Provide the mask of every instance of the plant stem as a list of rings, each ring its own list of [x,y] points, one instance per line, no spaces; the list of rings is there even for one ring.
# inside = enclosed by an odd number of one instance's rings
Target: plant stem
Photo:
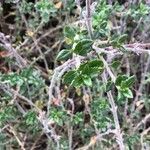
[[[123,139],[120,126],[117,112],[117,105],[116,107],[115,102],[111,91],[108,91],[107,94],[109,104],[111,105],[111,109],[113,116],[116,130],[115,135],[116,133],[116,140],[119,146],[120,150],[125,150],[124,143],[123,144]],[[103,81],[103,82],[107,83],[106,73],[105,70],[102,77]]]
[[[86,0],[86,16],[85,16],[87,28],[88,29],[88,33],[91,39],[92,39],[93,31],[92,33],[92,28],[91,15],[91,11],[90,7],[91,3],[91,0]]]

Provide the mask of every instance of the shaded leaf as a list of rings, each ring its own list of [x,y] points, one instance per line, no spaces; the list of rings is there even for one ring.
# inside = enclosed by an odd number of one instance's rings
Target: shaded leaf
[[[59,61],[68,59],[72,54],[73,53],[69,50],[65,50],[65,49],[61,51],[60,51],[57,56],[56,59],[59,60]]]
[[[111,67],[114,67],[112,68],[117,69],[119,67],[120,63],[120,61],[113,61],[113,64],[112,62]]]
[[[121,44],[125,42],[127,38],[127,34],[124,34],[120,36],[118,40],[118,43]]]
[[[103,68],[104,66],[103,62],[99,60],[93,60],[89,62],[88,62],[90,69],[91,67],[98,68]]]
[[[66,26],[64,29],[64,33],[65,37],[69,38],[70,39],[74,39],[76,32],[75,33],[75,28],[74,28],[70,26]]]
[[[127,77],[126,75],[120,75],[116,78],[115,85],[117,86],[121,86],[122,81],[124,81],[128,78]]]
[[[107,92],[111,90],[114,84],[112,81],[108,81],[106,87],[106,91],[104,92]]]
[[[63,79],[64,83],[69,84],[71,84],[76,76],[77,76],[77,72],[75,71],[70,71],[65,74]]]

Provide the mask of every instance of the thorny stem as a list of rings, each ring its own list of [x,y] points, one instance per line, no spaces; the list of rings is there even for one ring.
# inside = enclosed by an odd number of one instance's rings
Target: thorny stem
[[[117,106],[115,104],[114,99],[110,90],[108,93],[107,91],[108,100],[111,106],[111,109],[113,116],[116,129],[116,133],[115,131],[116,136],[116,140],[120,148],[120,150],[125,150],[124,143],[123,142],[123,138],[121,132],[121,130],[118,117],[117,110]],[[107,83],[106,72],[104,71],[102,78],[105,83]]]
[[[103,62],[106,69],[113,82],[115,83],[116,78],[110,68],[108,64],[105,59],[101,56],[98,57],[103,61]]]
[[[123,139],[120,126],[117,112],[117,105],[116,107],[115,102],[111,91],[108,91],[107,93],[108,101],[111,106],[111,110],[113,115],[116,131],[115,133],[116,135],[116,140],[120,148],[120,150],[125,150],[124,143],[123,144]],[[107,72],[111,78],[114,83],[116,79],[116,78],[110,68],[107,62],[102,56],[98,55],[99,57],[103,62],[105,66],[106,70],[106,71],[103,72],[102,77],[103,82],[106,83],[107,83],[107,81],[106,72],[107,70]]]
[[[65,73],[66,72],[71,69],[75,68],[76,66],[76,58],[74,58],[72,59],[67,61],[62,65],[56,68],[55,67],[54,73],[51,79],[51,83],[49,87],[48,96],[49,94],[49,100],[47,106],[47,114],[48,116],[51,105],[51,103],[52,99],[56,96],[53,94],[55,91],[54,89],[56,89],[56,82],[59,86],[60,84],[60,80],[61,78]],[[78,58],[81,60],[79,61],[83,61],[85,58],[83,57]],[[58,95],[58,92],[57,93]]]

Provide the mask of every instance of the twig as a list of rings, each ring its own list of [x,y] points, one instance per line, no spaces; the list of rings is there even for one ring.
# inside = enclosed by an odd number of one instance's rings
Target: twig
[[[138,55],[141,54],[141,53],[150,55],[150,43],[141,43],[143,44],[139,43],[132,43],[134,44],[129,44],[121,45],[125,48],[126,52],[132,52]],[[107,46],[103,48],[98,47],[98,45],[100,45],[103,43],[100,41],[95,41],[92,47],[98,54],[103,53],[109,55],[115,55],[113,56],[118,55],[123,55],[124,53],[117,48],[115,48],[112,46]]]
[[[0,133],[4,131],[2,130],[4,130],[9,127],[9,125],[5,125],[4,127],[0,129]]]
[[[0,83],[0,89],[1,89],[7,93],[14,95],[17,95],[15,96],[27,102],[29,105],[34,107],[34,109],[35,107],[37,111],[41,111],[40,110],[32,101],[20,94],[16,91],[14,89],[10,88],[5,84],[4,83]]]
[[[34,150],[36,145],[40,139],[43,134],[43,131],[33,144],[30,150]]]
[[[145,65],[144,72],[143,71],[142,75],[139,87],[137,91],[136,95],[131,108],[131,112],[133,112],[135,109],[136,102],[138,101],[140,95],[138,95],[142,92],[143,88],[143,81],[145,80],[145,76],[149,67],[150,61],[150,56],[148,56],[148,59]]]
[[[69,121],[68,122],[68,130],[69,144],[69,150],[72,150],[73,136],[73,128],[72,124],[73,118],[74,108],[75,110],[74,101],[73,100],[68,98],[68,100],[70,103],[72,107],[70,115],[71,117]]]
[[[2,33],[0,31],[0,46],[4,47],[4,48],[10,52],[11,55],[12,53],[12,55],[16,60],[20,68],[22,68],[26,66],[27,64],[26,60],[23,59],[18,53],[16,49],[14,49],[8,39],[10,38],[8,37]]]
[[[136,128],[135,126],[133,130],[136,131],[141,125],[146,123],[146,122],[150,117],[150,113],[146,115],[136,126]]]
[[[65,63],[58,67],[54,69],[54,73],[51,79],[51,83],[50,84],[48,93],[49,97],[48,103],[47,106],[47,114],[48,116],[49,112],[51,104],[52,99],[55,97],[53,94],[57,82],[58,86],[59,85],[61,78],[64,74],[65,72],[76,67],[76,58],[74,58],[72,59],[65,62]],[[81,61],[85,59],[84,57],[80,57],[80,59]]]
[[[108,64],[105,59],[101,56],[98,57],[103,61],[103,62],[106,69],[113,82],[115,83],[116,79],[116,78],[110,68]]]
[[[23,143],[21,141],[17,135],[16,131],[15,130],[12,126],[9,125],[10,129],[10,130],[13,134],[16,139],[22,150],[26,150],[24,147]]]
[[[113,130],[109,129],[104,133],[98,134],[98,135],[92,138],[91,139],[91,140],[88,145],[86,145],[75,150],[89,150],[89,148],[93,146],[97,141],[102,139],[104,135],[105,136],[108,135],[112,133],[114,134],[116,131],[117,130]]]
[[[48,73],[49,68],[48,70],[48,64],[46,59],[45,56],[42,51],[38,45],[38,43],[35,37],[34,39],[34,36],[31,36],[32,39],[34,43],[36,48],[39,52],[43,59],[46,70]],[[28,24],[25,16],[23,14],[21,15],[23,20],[25,23],[27,30],[28,28]],[[36,30],[38,31],[41,27],[42,23],[41,23]]]
[[[111,92],[112,91],[108,91],[107,93],[108,99],[109,104],[111,105],[111,110],[113,115],[116,131],[115,135],[116,133],[116,139],[118,144],[120,148],[120,150],[125,150],[124,143],[123,144],[123,139],[120,126],[117,112],[117,105],[116,107],[114,99]],[[106,83],[107,83],[107,80],[105,70],[102,76],[103,82]]]
[[[149,130],[150,132],[150,127],[148,128],[141,133],[141,140],[142,150],[149,150],[149,146],[146,148],[145,149],[144,140],[144,135],[148,134]]]
[[[136,32],[140,26],[143,20],[143,17],[141,17],[138,22],[137,26],[136,27],[133,31],[130,38],[131,40],[131,42]]]

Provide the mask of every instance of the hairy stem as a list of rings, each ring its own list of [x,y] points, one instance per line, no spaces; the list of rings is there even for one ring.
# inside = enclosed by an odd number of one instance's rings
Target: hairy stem
[[[107,94],[109,104],[111,105],[111,109],[113,116],[116,130],[115,135],[116,133],[116,140],[119,146],[120,150],[125,150],[124,143],[123,144],[123,139],[120,126],[117,112],[117,105],[116,107],[115,102],[111,91],[108,91]],[[102,77],[103,81],[103,82],[107,83],[106,73],[105,70]]]

